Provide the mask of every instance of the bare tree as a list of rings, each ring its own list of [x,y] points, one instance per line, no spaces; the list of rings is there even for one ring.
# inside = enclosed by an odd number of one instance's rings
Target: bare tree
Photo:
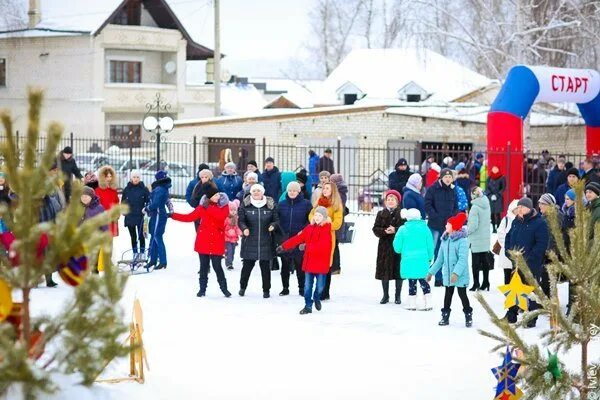
[[[7,31],[26,27],[27,20],[26,7],[25,9],[26,3],[19,0],[0,0],[0,31]]]

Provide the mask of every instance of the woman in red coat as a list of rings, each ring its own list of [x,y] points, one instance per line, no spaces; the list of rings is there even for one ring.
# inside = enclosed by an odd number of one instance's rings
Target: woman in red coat
[[[175,213],[171,215],[172,219],[182,222],[192,222],[200,219],[195,242],[195,251],[199,254],[200,264],[199,281],[200,289],[196,296],[200,297],[205,297],[208,280],[208,274],[211,262],[216,275],[219,285],[225,297],[230,297],[231,293],[227,289],[227,285],[226,278],[221,263],[225,250],[225,221],[229,214],[229,202],[227,196],[223,193],[219,193],[217,188],[212,183],[204,183],[202,189],[204,196],[201,198],[199,206],[195,210],[188,214],[181,214]]]
[[[304,255],[302,269],[305,273],[304,295],[305,299],[305,306],[300,312],[301,315],[312,313],[313,298],[315,307],[319,312],[321,309],[321,297],[325,284],[328,272],[330,268],[332,247],[332,235],[331,224],[327,221],[328,215],[326,207],[319,206],[315,209],[313,217],[313,223],[294,236],[283,243],[279,251],[290,250],[303,243],[305,244]],[[316,278],[316,287],[313,295],[313,283]]]
[[[98,187],[94,190],[99,199],[100,203],[107,212],[112,208],[120,203],[117,191],[117,180],[114,169],[110,166],[103,166],[98,173]],[[118,236],[118,221],[110,222],[110,230],[113,236],[113,237]]]

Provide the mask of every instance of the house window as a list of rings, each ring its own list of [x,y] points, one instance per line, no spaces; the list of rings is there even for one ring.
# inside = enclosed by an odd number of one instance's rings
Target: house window
[[[6,85],[6,59],[2,58],[0,58],[0,87],[5,87]]]
[[[350,105],[354,104],[357,100],[358,99],[358,95],[355,93],[351,93],[353,94],[344,94],[344,105]]]
[[[115,145],[122,148],[137,147],[141,147],[141,125],[110,125],[110,144]]]
[[[119,25],[140,25],[141,19],[141,0],[129,0],[123,7],[114,18],[112,22]]]
[[[110,60],[110,83],[141,83],[141,62],[124,61]]]

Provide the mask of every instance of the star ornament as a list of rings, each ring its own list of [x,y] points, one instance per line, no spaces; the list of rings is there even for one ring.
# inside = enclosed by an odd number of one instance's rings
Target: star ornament
[[[519,273],[515,272],[513,275],[509,284],[500,286],[498,288],[506,297],[504,305],[505,309],[509,309],[511,307],[516,305],[523,310],[526,311],[528,310],[528,299],[527,295],[533,292],[534,287],[523,284]]]
[[[523,393],[516,385],[515,380],[520,366],[521,365],[512,361],[512,356],[509,348],[507,347],[502,366],[490,369],[498,381],[496,388],[496,395],[494,400],[518,400],[522,397]]]

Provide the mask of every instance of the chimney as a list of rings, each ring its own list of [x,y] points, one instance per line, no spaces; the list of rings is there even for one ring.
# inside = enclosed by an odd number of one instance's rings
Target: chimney
[[[41,0],[29,0],[29,5],[28,16],[29,20],[28,24],[28,28],[31,29],[35,28],[37,26],[41,19]]]

